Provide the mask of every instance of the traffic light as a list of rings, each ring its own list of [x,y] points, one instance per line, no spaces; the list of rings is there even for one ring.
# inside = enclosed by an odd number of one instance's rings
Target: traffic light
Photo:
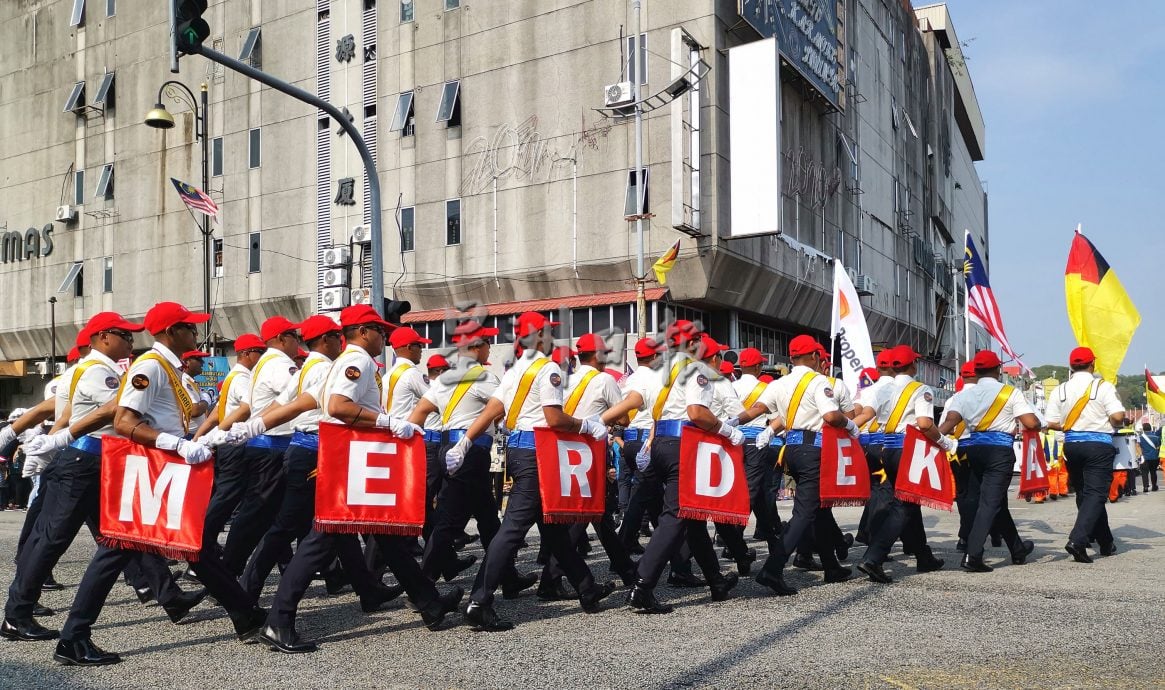
[[[383,314],[385,320],[395,324],[399,324],[402,317],[411,310],[411,305],[410,301],[385,299]]]
[[[202,17],[208,6],[208,0],[172,0],[175,4],[175,18],[174,31],[176,48],[183,53],[191,54],[210,36],[210,28],[208,24]]]

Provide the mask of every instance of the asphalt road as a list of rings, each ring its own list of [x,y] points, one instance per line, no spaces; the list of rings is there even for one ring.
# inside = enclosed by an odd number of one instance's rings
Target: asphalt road
[[[1000,566],[990,575],[960,572],[954,547],[957,516],[924,509],[928,534],[938,556],[948,559],[945,571],[920,575],[899,551],[887,568],[897,581],[888,587],[861,580],[823,586],[819,575],[791,571],[790,582],[802,590],[796,598],[773,598],[747,578],[728,602],[711,603],[703,591],[658,589],[660,597],[679,606],[670,616],[636,616],[624,607],[621,589],[598,615],[583,615],[575,602],[541,602],[530,593],[515,601],[498,600],[498,612],[517,621],[518,627],[506,633],[475,633],[465,626],[429,633],[399,599],[382,612],[364,616],[351,592],[330,598],[318,583],[300,608],[299,631],[323,645],[316,654],[289,657],[235,641],[226,614],[206,602],[181,625],[171,625],[157,605],[142,607],[127,586],[117,586],[93,635],[100,646],[124,655],[121,665],[92,669],[63,668],[52,661],[53,643],[0,642],[0,688],[208,687],[542,687],[565,688],[775,687],[788,688],[1067,688],[1086,687],[1157,688],[1165,686],[1165,669],[1159,637],[1163,606],[1159,582],[1165,559],[1165,491],[1124,500],[1108,508],[1121,553],[1088,565],[1074,563],[1062,549],[1075,514],[1073,503],[1062,501],[1040,505],[1010,501],[1022,533],[1038,545],[1029,565],[1012,566],[1004,549],[988,549],[988,562]],[[66,610],[94,547],[85,529],[55,571],[66,590],[44,593],[43,604]],[[1,512],[0,553],[11,555],[24,513]],[[858,509],[836,510],[844,530],[856,528]],[[597,574],[606,575],[606,561],[596,541],[590,561]],[[8,556],[0,559],[0,580],[10,584],[14,569]],[[521,569],[533,569],[536,547],[522,551]],[[41,621],[59,628],[63,614]],[[792,504],[783,501],[780,510],[786,518]],[[273,578],[264,601],[274,593]],[[468,575],[457,582],[468,588]]]

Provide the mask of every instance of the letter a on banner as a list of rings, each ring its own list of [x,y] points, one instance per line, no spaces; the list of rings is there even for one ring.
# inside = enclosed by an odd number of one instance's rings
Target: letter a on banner
[[[838,506],[860,506],[865,504],[871,494],[870,479],[866,457],[859,443],[843,430],[826,425],[822,430],[822,444],[820,472],[820,503],[823,508]]]
[[[534,432],[540,493],[544,523],[564,523],[593,522],[602,519],[606,502],[606,440],[597,440],[587,435],[555,431],[548,428],[536,428]]]
[[[954,492],[953,477],[946,454],[939,446],[925,437],[917,427],[908,424],[902,454],[899,463],[894,495],[900,500],[937,509],[952,510]]]
[[[366,533],[417,536],[423,531],[425,508],[426,458],[423,437],[400,439],[383,429],[364,429],[323,422],[320,426],[320,441],[316,487],[315,528],[322,532],[351,534]]]
[[[1019,493],[1020,498],[1027,498],[1039,493],[1046,492],[1051,488],[1041,435],[1040,431],[1024,429],[1021,447],[1022,451]]]
[[[100,534],[98,541],[108,547],[129,549],[159,554],[170,558],[197,561],[202,543],[202,533],[214,478],[213,462],[191,466],[175,453],[145,447],[120,437],[107,436],[103,438],[100,489]]]
[[[709,433],[692,426],[684,426],[681,436],[679,478],[679,518],[705,520],[744,526],[748,523],[750,512],[749,497],[743,462],[743,448],[732,445],[724,438],[714,433]]]

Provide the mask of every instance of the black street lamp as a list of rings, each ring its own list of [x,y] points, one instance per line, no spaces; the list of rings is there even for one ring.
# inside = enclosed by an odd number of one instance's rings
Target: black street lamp
[[[58,302],[54,295],[48,299],[50,306],[51,332],[51,350],[49,372],[49,376],[55,376],[56,367],[57,347],[55,312],[55,304]]]

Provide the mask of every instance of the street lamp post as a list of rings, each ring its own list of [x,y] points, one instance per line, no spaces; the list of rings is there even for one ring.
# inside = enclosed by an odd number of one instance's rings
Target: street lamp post
[[[200,87],[200,97],[196,99],[191,89],[179,81],[169,80],[160,85],[156,106],[147,115],[144,122],[149,128],[168,129],[175,127],[174,117],[167,111],[162,101],[163,93],[172,100],[187,105],[195,115],[196,124],[195,129],[196,138],[201,144],[201,190],[208,194],[209,182],[208,95],[208,86],[204,81]],[[212,233],[209,215],[203,214],[200,230],[203,238],[203,297],[204,311],[211,314],[211,243]],[[204,345],[210,347],[212,319],[205,323]]]
[[[58,302],[54,295],[48,299],[50,306],[51,352],[50,358],[49,373],[50,376],[55,376],[56,367],[57,347],[55,312],[55,304]]]

